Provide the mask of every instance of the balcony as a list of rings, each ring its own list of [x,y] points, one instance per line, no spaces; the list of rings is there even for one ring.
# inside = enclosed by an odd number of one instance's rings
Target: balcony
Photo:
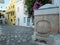
[[[6,10],[6,13],[13,12],[16,10],[14,9],[9,9],[11,10]]]

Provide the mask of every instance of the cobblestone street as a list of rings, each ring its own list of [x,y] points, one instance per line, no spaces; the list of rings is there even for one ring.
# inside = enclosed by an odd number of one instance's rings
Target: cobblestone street
[[[32,37],[34,30],[33,28],[29,27],[16,26],[3,25],[0,25],[0,45],[37,45],[39,44],[33,43],[32,42]],[[52,41],[53,45],[60,45],[60,34],[55,34],[53,35],[49,35],[49,37],[52,37],[54,41],[53,43]],[[39,45],[47,45],[49,44],[40,43]]]
[[[0,36],[0,45],[34,45],[36,44],[32,44],[31,41],[31,36],[33,33],[34,29],[29,27],[28,28],[26,27],[19,26],[21,27],[16,26],[12,26],[4,25],[0,25],[0,33],[1,31]]]

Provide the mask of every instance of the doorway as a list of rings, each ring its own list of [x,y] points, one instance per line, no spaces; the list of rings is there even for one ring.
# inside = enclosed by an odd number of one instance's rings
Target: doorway
[[[30,18],[27,18],[27,26],[30,26]]]

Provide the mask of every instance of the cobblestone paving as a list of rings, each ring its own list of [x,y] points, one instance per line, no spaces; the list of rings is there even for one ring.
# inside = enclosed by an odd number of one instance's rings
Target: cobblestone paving
[[[29,27],[28,28],[26,27],[19,26],[21,27],[16,26],[12,26],[4,25],[0,25],[0,32],[2,32],[0,35],[0,45],[38,45],[36,44],[31,43],[32,41],[31,40],[31,36],[33,33],[34,29]]]
[[[0,45],[39,45],[35,43],[32,43],[32,37],[31,37],[34,31],[34,29],[29,27],[16,26],[12,26],[4,25],[0,25]],[[53,34],[55,35],[50,35],[50,38],[51,36],[54,40],[54,41],[53,45],[60,45],[60,34]],[[48,44],[40,43],[40,45],[46,45]]]

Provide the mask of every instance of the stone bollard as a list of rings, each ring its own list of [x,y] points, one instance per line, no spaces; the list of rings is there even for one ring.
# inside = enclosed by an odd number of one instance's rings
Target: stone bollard
[[[35,22],[35,26],[34,31],[35,31],[33,35],[32,34],[32,38],[33,42],[38,43],[40,45],[42,43],[46,44],[47,45],[53,45],[54,41],[54,38],[48,36],[53,33],[58,33],[59,29],[58,26],[59,28],[58,22],[59,24],[59,7],[55,5],[51,4],[47,4],[41,7],[37,10],[34,10]]]

